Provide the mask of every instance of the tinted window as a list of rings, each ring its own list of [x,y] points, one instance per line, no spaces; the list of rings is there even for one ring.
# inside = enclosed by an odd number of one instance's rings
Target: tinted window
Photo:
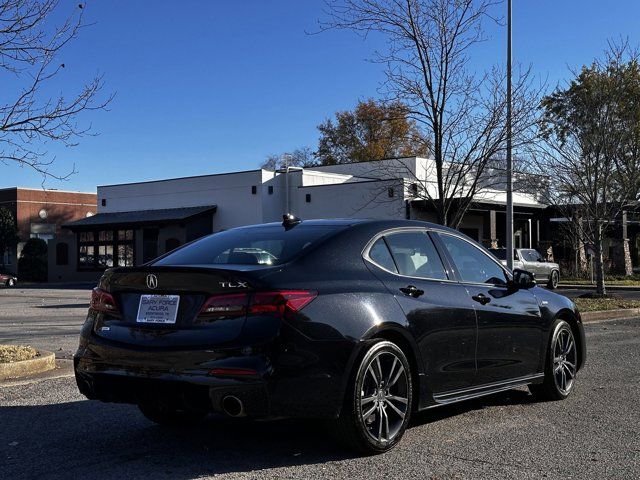
[[[154,265],[195,265],[218,264],[271,265],[276,265],[284,263],[340,229],[344,226],[305,226],[301,225],[288,231],[281,227],[253,227],[229,230],[205,237],[176,250],[155,262]]]
[[[461,277],[464,282],[496,284],[506,284],[506,278],[503,270],[491,257],[481,250],[470,243],[454,236],[443,234],[439,234],[442,240],[456,265],[458,271]]]
[[[393,272],[398,273],[398,272],[392,257],[386,244],[382,238],[379,238],[372,246],[369,251],[369,258],[375,263],[385,269]]]
[[[431,240],[426,232],[418,231],[413,232],[402,232],[388,235],[385,237],[390,249],[400,274],[415,277],[434,279],[446,279],[448,278],[440,258]]]

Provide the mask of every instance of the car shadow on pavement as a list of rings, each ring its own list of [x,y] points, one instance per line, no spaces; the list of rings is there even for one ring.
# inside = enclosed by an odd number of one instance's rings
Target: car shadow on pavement
[[[195,427],[170,429],[157,426],[145,419],[134,406],[110,404],[84,400],[57,404],[0,407],[0,478],[22,479],[41,478],[91,478],[95,479],[128,478],[160,478],[187,479],[225,473],[243,473],[281,467],[311,465],[352,458],[358,455],[341,447],[330,434],[324,423],[311,421],[254,421],[211,416]],[[421,412],[414,417],[412,427],[435,422],[485,407],[532,403],[532,398],[527,392],[514,390],[472,401]]]
[[[412,426],[417,426],[437,422],[470,412],[490,407],[520,405],[537,403],[533,396],[526,390],[516,390],[514,389],[474,399],[430,409],[420,412],[413,416],[412,422]]]
[[[310,421],[253,421],[210,416],[198,426],[172,429],[157,426],[145,419],[134,406],[105,404],[95,401],[79,401],[57,404],[26,406],[0,406],[0,478],[22,479],[43,478],[91,478],[95,479],[128,478],[162,478],[187,479],[216,474],[236,472],[250,472],[263,469],[321,463],[353,457],[354,454],[338,446],[322,423]]]

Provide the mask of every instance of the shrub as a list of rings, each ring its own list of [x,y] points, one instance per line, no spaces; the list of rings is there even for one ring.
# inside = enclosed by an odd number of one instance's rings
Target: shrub
[[[21,280],[46,281],[48,272],[47,257],[47,244],[43,239],[33,238],[26,242],[22,250],[18,263],[18,267],[19,275]]]

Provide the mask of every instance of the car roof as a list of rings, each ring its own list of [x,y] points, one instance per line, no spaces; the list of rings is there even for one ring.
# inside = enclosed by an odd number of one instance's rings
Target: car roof
[[[459,234],[460,232],[451,228],[429,222],[417,220],[392,220],[378,219],[356,218],[331,218],[329,219],[301,219],[301,221],[295,228],[314,226],[339,226],[350,227],[358,225],[365,225],[382,229],[386,229],[408,227],[420,227],[443,231],[452,232]],[[270,222],[272,223],[256,224],[234,228],[237,229],[269,228],[278,227],[282,227],[282,222]]]

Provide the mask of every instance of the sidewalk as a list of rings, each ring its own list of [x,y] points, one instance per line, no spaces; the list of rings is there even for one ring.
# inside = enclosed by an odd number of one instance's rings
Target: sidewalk
[[[600,322],[598,321],[627,319],[640,317],[640,309],[636,308],[632,308],[630,309],[626,309],[606,310],[586,312],[582,312],[581,315],[583,323]]]
[[[593,284],[565,284],[560,282],[558,286],[559,289],[595,289],[597,285]],[[629,286],[625,285],[610,285],[605,283],[606,289],[609,290],[621,290],[640,291],[640,285],[633,285]]]

